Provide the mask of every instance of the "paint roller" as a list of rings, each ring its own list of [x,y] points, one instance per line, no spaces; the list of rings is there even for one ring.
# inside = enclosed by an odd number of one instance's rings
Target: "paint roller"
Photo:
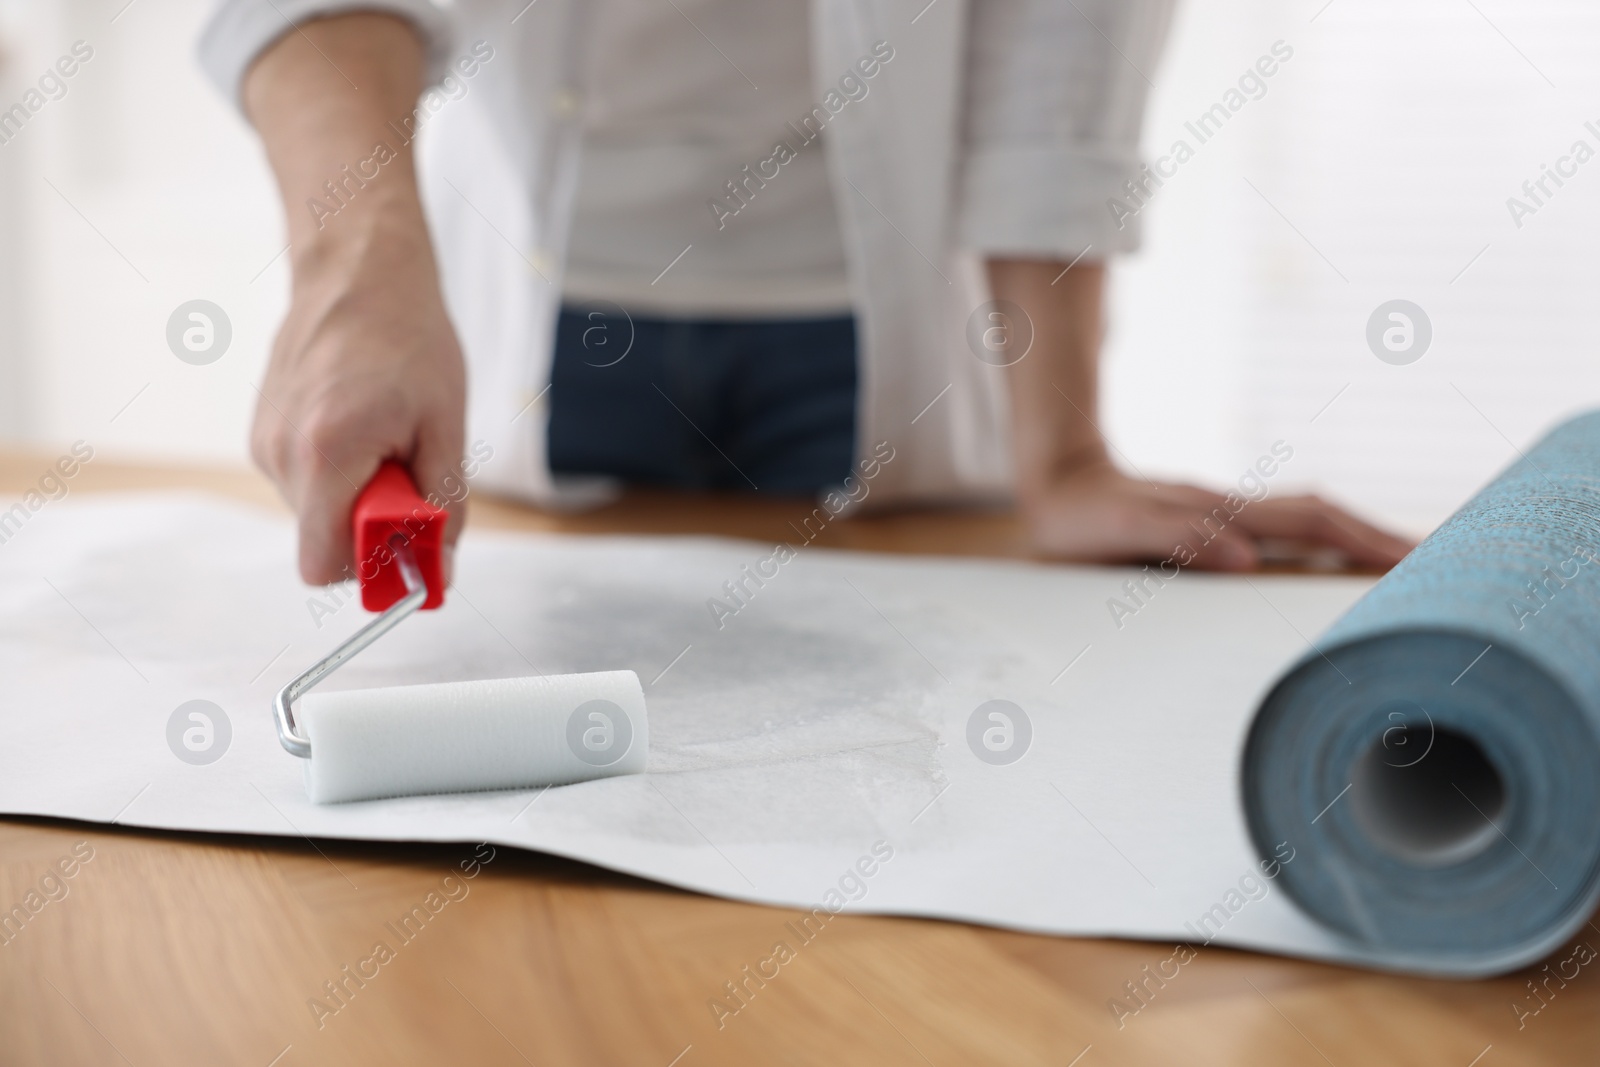
[[[424,501],[400,463],[385,462],[357,499],[351,519],[363,608],[380,614],[276,694],[274,713],[279,741],[290,754],[305,760],[305,784],[312,803],[327,803],[408,795],[539,787],[643,771],[648,750],[648,729],[642,687],[633,671],[463,681],[310,694],[312,688],[417,610],[435,610],[443,604],[442,541],[447,512]]]

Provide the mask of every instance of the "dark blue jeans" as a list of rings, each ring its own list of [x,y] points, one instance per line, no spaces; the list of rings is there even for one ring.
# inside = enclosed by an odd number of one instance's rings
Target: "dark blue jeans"
[[[568,305],[559,317],[552,368],[548,452],[551,469],[558,473],[613,475],[632,483],[695,489],[725,489],[784,494],[813,494],[840,485],[852,470],[856,428],[857,362],[853,316],[785,320],[666,320],[624,316],[615,305],[593,310]]]

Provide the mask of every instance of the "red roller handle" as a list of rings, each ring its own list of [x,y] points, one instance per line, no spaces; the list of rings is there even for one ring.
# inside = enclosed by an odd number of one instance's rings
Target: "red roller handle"
[[[444,587],[441,559],[447,512],[426,502],[420,495],[407,469],[392,459],[383,463],[356,500],[352,517],[355,555],[364,609],[380,612],[406,596],[406,588],[390,541],[398,533],[414,555],[429,592],[422,610],[438,608],[444,601]]]

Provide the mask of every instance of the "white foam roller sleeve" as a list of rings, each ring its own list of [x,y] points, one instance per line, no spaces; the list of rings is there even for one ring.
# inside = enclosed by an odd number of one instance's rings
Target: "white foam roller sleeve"
[[[648,752],[648,726],[641,684],[632,671],[470,681],[307,694],[298,711],[313,753],[304,771],[310,801],[325,803],[419,794],[523,788],[562,784],[644,771]]]

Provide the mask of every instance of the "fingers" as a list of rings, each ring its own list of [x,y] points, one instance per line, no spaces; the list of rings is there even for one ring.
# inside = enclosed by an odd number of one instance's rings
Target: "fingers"
[[[1261,539],[1277,539],[1333,547],[1361,566],[1389,566],[1413,548],[1411,543],[1382,530],[1319,498],[1308,496],[1250,501],[1188,485],[1153,483],[1101,469],[1066,479],[1025,502],[1036,544],[1044,553],[1060,558],[1103,563],[1170,562],[1179,567],[1238,572],[1258,569],[1262,562]]]
[[[321,585],[350,579],[354,575],[351,518],[354,501],[390,452],[385,442],[362,433],[346,418],[331,412],[311,415],[303,426],[290,426],[289,467],[283,476],[299,518],[299,557],[302,579],[310,584]]]
[[[448,511],[441,562],[445,581],[450,582],[453,577],[454,548],[464,524],[467,507],[468,486],[461,470],[464,447],[464,433],[459,415],[453,419],[443,416],[425,424],[419,432],[416,447],[410,463],[411,472],[424,499]]]
[[[309,479],[302,474],[304,462],[297,453],[305,447],[295,428],[268,392],[258,389],[258,398],[250,438],[250,449],[253,462],[275,484],[284,500],[296,512],[299,568],[302,580],[311,585],[324,585],[339,579],[331,575],[340,546],[329,538],[325,509],[307,509],[303,501],[321,496],[307,484]],[[266,389],[273,389],[269,374]],[[315,472],[314,466],[305,473]]]
[[[385,459],[406,463],[421,494],[450,511],[445,537],[452,543],[459,534],[465,488],[460,473],[465,407],[465,371],[461,351],[443,304],[427,237],[402,221],[333,254],[296,265],[296,294],[276,342],[260,392],[252,453],[298,514],[301,576],[314,585],[349,579],[355,574],[350,524],[353,504]]]
[[[302,447],[290,449],[293,460],[287,479],[299,517],[300,569],[304,580],[314,585],[349,579],[353,573],[352,510],[356,499],[386,459],[396,459],[406,464],[423,500],[447,510],[442,563],[449,581],[454,546],[464,519],[467,488],[461,472],[462,437],[461,418],[435,412],[425,414],[409,448],[394,441],[374,426],[360,426],[363,419],[314,422],[302,435]]]
[[[1124,486],[1125,492],[1074,494],[1055,501],[1052,506],[1035,510],[1031,517],[1035,541],[1046,554],[1065,559],[1104,563],[1152,562],[1205,569],[1235,571],[1255,569],[1260,559],[1252,538],[1226,521],[1229,514],[1215,494],[1155,496]]]
[[[299,517],[299,564],[302,580],[311,585],[324,585],[346,580],[354,576],[351,513],[361,487],[376,473],[378,462],[374,460],[348,471],[337,468],[326,459],[308,460],[298,476],[296,509]]]
[[[1282,537],[1326,545],[1342,550],[1356,563],[1371,566],[1391,566],[1405,556],[1415,544],[1363,521],[1347,511],[1315,496],[1300,496],[1280,499],[1268,499],[1250,504],[1239,514],[1238,521],[1243,528],[1258,537]]]
[[[1254,571],[1260,566],[1260,554],[1253,538],[1232,524],[1218,527],[1203,520],[1197,527],[1202,533],[1197,537],[1196,525],[1192,520],[1185,524],[1190,539],[1185,543],[1198,548],[1190,565],[1198,569],[1237,572]]]
[[[1171,560],[1180,567],[1225,571],[1249,571],[1259,567],[1259,552],[1252,538],[1234,525],[1221,496],[1200,489],[1166,495],[1152,513],[1139,523],[1149,531],[1149,536],[1129,538],[1127,543],[1148,545],[1138,558],[1145,559]]]
[[[351,516],[354,500],[386,456],[396,450],[353,423],[350,411],[325,403],[314,408],[296,404],[290,398],[273,399],[278,384],[270,381],[260,395],[252,437],[252,453],[259,466],[271,477],[297,515],[299,571],[305,583],[322,586],[354,577]],[[299,418],[291,418],[284,408],[295,410]]]
[[[1187,485],[1161,486],[1160,503],[1169,517],[1166,531],[1173,540],[1169,553],[1175,553],[1182,565],[1200,569],[1236,572],[1254,570],[1260,566],[1260,552],[1253,538],[1235,524],[1236,513],[1229,510],[1222,494]]]

